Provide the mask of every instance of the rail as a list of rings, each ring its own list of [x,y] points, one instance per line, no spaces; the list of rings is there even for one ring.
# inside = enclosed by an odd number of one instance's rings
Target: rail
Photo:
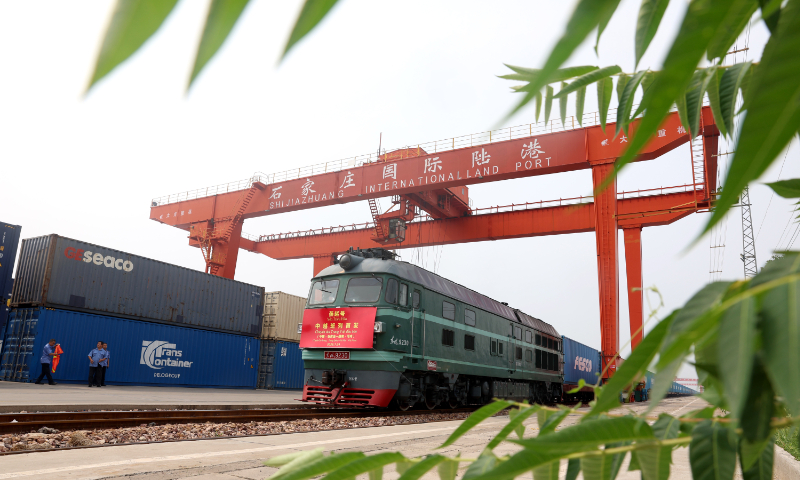
[[[414,152],[412,156],[431,154],[484,145],[539,135],[573,130],[600,125],[598,112],[582,114],[582,121],[578,122],[575,116],[565,117],[564,122],[559,118],[543,122],[531,123],[454,137],[391,149],[383,149],[380,155],[376,152],[297,168],[269,174],[257,172],[249,178],[213,186],[158,197],[151,199],[151,207],[169,204],[248,189],[257,181],[267,184],[291,180],[313,175],[339,171],[381,161],[379,157],[394,152]],[[609,123],[615,122],[617,108],[610,108],[608,114]]]
[[[374,229],[374,222],[364,222],[283,233],[263,235],[255,235],[243,232],[242,237],[254,242],[265,242],[309,236],[338,233],[352,231]],[[576,197],[523,203],[479,208],[471,210],[472,215],[483,215],[527,210],[593,203],[594,196],[580,196]],[[687,184],[685,185],[617,192],[617,196],[619,200],[697,191],[702,191],[702,185]],[[436,220],[427,214],[417,216],[408,223],[426,222]]]

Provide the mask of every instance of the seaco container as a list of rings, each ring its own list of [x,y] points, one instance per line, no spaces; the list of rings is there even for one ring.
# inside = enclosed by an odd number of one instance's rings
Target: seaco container
[[[273,389],[302,389],[304,384],[304,366],[302,358],[302,353],[297,342],[266,340],[261,339],[261,354],[259,370],[258,388]]]
[[[601,370],[601,356],[600,352],[588,346],[564,336],[562,336],[564,362],[564,383],[568,385],[577,385],[579,380],[582,379],[588,384],[596,384]]]
[[[306,298],[301,297],[281,292],[266,292],[264,296],[264,316],[261,335],[261,339],[285,340],[295,342],[300,342],[300,334],[298,331],[298,325],[302,323],[303,314],[306,303]]]
[[[57,383],[87,383],[89,371],[88,355],[99,340],[109,344],[110,364],[106,373],[106,384],[227,388],[256,388],[259,352],[259,340],[251,337],[79,312],[36,307],[14,309],[6,329],[6,340],[0,359],[0,381],[34,382],[40,373],[40,359],[44,345],[52,338],[56,340],[64,352],[52,376]]]
[[[2,305],[0,305],[0,333],[6,322],[9,311],[9,306],[8,302],[10,298],[13,283],[12,276],[19,240],[21,230],[20,226],[0,222],[0,298],[2,298]],[[2,340],[2,334],[0,334],[0,343]]]
[[[11,305],[15,307],[41,306],[106,314],[114,316],[190,326],[198,328],[256,336],[261,334],[263,288],[213,275],[56,235],[23,239]]]

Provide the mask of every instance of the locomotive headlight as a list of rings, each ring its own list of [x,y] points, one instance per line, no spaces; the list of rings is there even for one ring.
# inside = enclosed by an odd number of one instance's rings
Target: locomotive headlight
[[[361,257],[349,254],[345,254],[339,257],[338,262],[339,266],[345,270],[351,269],[363,261],[363,257]]]
[[[374,325],[374,333],[383,333],[385,329],[385,326],[383,322],[375,322]]]

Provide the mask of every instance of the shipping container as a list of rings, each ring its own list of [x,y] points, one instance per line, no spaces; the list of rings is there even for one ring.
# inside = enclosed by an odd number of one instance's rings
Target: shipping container
[[[257,336],[261,333],[263,288],[213,275],[52,234],[23,240],[11,302],[12,307],[42,306],[173,324],[180,324],[203,329]]]
[[[298,343],[294,342],[267,340],[261,339],[261,359],[260,357],[258,388],[273,389],[303,389],[305,373],[301,350]]]
[[[282,292],[266,292],[264,296],[264,317],[261,335],[261,339],[285,340],[296,342],[300,342],[300,334],[298,331],[298,325],[302,323],[303,313],[305,308],[306,298],[293,295]]]
[[[593,385],[597,383],[602,366],[601,357],[601,352],[592,348],[562,335],[563,355],[565,364],[564,367],[564,384],[577,385],[579,380],[583,379],[585,383]]]
[[[9,311],[9,302],[13,283],[12,276],[18,247],[21,228],[20,226],[0,222],[0,295],[2,299],[2,303],[0,306],[0,332],[2,332],[7,320]],[[0,334],[0,342],[2,342],[2,334]]]
[[[106,375],[106,385],[136,385],[255,389],[258,376],[259,340],[252,337],[87,313],[38,307],[13,309],[6,331],[6,341],[0,359],[0,380],[24,382],[34,382],[40,373],[40,359],[44,345],[52,338],[59,343],[64,352],[53,376],[57,383],[88,383],[89,367],[88,355],[99,340],[109,344],[110,362]]]

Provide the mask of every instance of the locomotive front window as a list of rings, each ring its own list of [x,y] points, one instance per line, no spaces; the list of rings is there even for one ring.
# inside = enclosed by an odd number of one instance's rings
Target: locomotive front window
[[[339,285],[339,280],[329,280],[327,281],[316,281],[312,286],[311,292],[309,296],[309,305],[319,305],[332,303],[335,301]]]
[[[398,283],[396,279],[390,278],[387,283],[387,289],[385,295],[385,299],[387,303],[397,304],[398,300]]]
[[[414,290],[412,296],[412,308],[416,309],[419,308],[420,304],[420,291],[416,290]]]
[[[442,308],[443,310],[443,316],[445,319],[454,320],[455,318],[455,305],[451,303],[445,301]]]
[[[350,279],[345,295],[345,302],[350,303],[373,303],[379,300],[382,285],[382,279],[374,277],[360,277]]]
[[[467,309],[465,311],[464,323],[467,325],[471,326],[475,326],[476,324],[476,316],[474,311]]]
[[[408,285],[404,284],[400,284],[399,297],[399,304],[402,306],[407,306],[408,304]]]

